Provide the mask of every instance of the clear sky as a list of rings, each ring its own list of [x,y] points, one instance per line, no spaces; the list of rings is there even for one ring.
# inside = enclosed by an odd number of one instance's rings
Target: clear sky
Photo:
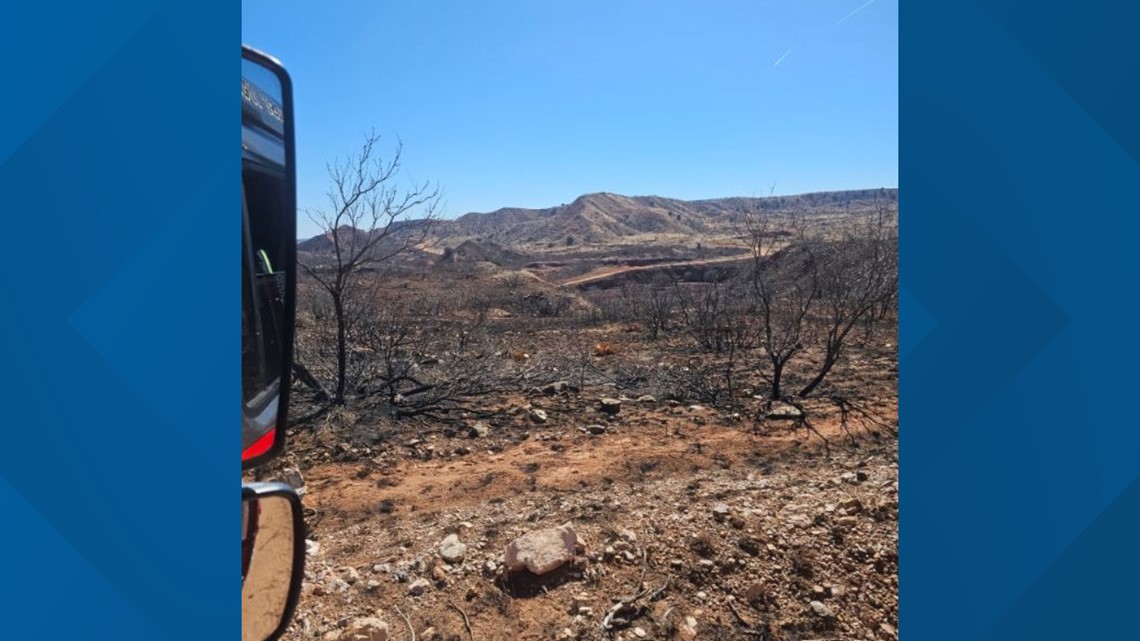
[[[580,194],[600,191],[691,199],[746,195],[785,194],[855,188],[898,187],[898,8],[896,0],[524,1],[243,0],[242,41],[279,58],[293,77],[296,103],[299,207],[323,206],[328,182],[324,163],[357,150],[365,132],[373,128],[392,143],[398,135],[404,142],[404,167],[414,178],[435,180],[445,189],[448,217],[507,206],[545,207],[568,203]],[[301,215],[298,235],[310,236],[316,229]]]

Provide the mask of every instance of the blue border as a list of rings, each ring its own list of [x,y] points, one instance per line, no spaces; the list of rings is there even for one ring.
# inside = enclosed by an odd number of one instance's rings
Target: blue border
[[[240,19],[238,3],[211,1],[90,3],[69,1],[6,6],[0,26],[0,75],[4,84],[4,116],[0,129],[0,309],[0,347],[6,375],[0,387],[0,536],[6,559],[0,572],[0,615],[4,639],[217,639],[237,636],[241,604],[235,575],[238,433],[231,401],[238,387],[235,268],[239,183],[237,90]]]
[[[1124,2],[1051,3],[998,1],[904,3],[900,23],[901,200],[903,209],[901,259],[901,635],[919,640],[1137,638],[1133,611],[1140,554],[1134,548],[1140,536],[1140,435],[1134,402],[1138,385],[1137,298],[1140,192],[1140,101],[1137,93],[1140,53],[1134,34],[1140,6]]]

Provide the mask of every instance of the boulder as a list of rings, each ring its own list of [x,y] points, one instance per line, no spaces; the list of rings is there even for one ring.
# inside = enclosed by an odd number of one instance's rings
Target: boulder
[[[517,571],[525,568],[535,575],[542,575],[552,571],[574,559],[578,539],[571,523],[567,522],[559,527],[533,531],[528,533],[509,544],[505,554],[505,566],[512,571]]]

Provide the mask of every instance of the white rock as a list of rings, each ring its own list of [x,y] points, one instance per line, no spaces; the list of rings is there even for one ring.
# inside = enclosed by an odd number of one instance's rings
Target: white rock
[[[462,562],[467,550],[467,546],[460,541],[457,535],[451,533],[440,543],[439,548],[440,556],[447,562],[451,564],[456,564]]]
[[[830,618],[834,617],[834,614],[828,606],[819,601],[810,601],[810,607],[813,613],[818,616],[824,618]]]
[[[389,638],[389,625],[384,621],[375,617],[366,617],[353,621],[350,625],[345,634],[339,638],[343,641],[387,641]]]
[[[577,542],[577,536],[571,523],[568,522],[558,527],[530,532],[509,544],[504,557],[505,564],[509,570],[516,571],[525,568],[537,575],[545,574],[574,559]]]

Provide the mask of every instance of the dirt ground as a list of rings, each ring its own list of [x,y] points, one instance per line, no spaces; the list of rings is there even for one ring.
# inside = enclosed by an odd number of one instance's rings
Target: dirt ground
[[[815,434],[794,420],[761,419],[763,401],[732,411],[646,398],[625,398],[617,416],[602,415],[595,404],[612,390],[589,389],[558,394],[525,393],[502,398],[498,420],[482,421],[483,433],[459,429],[419,430],[369,446],[343,440],[332,425],[295,437],[291,453],[279,466],[303,475],[310,544],[302,602],[287,639],[353,639],[354,622],[368,616],[383,619],[396,639],[479,639],[644,638],[897,639],[897,405],[888,395],[873,408],[879,422],[847,421],[821,401],[809,410]],[[502,565],[506,544],[526,532],[571,522],[579,538],[578,561],[550,575],[507,574]],[[448,565],[439,556],[438,544],[452,532],[468,547],[462,561]],[[545,407],[548,422],[535,424],[528,411]],[[418,578],[428,580],[423,594],[409,592]]]

